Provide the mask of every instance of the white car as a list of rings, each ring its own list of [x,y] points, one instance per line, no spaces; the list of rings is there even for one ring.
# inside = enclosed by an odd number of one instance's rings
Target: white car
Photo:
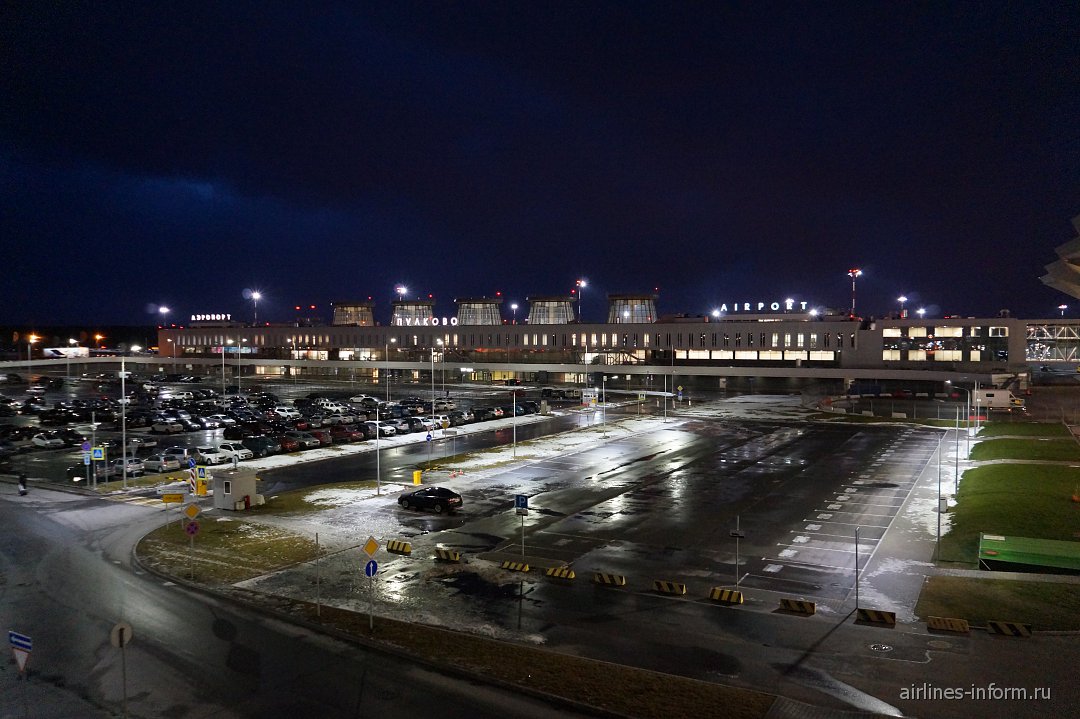
[[[226,442],[218,445],[217,449],[226,456],[228,462],[232,462],[234,458],[238,461],[248,460],[253,458],[253,452],[239,442]]]
[[[181,433],[185,431],[183,425],[175,421],[160,420],[155,422],[151,426],[151,431],[159,433],[164,433],[168,434],[175,433]]]
[[[224,463],[230,460],[225,454],[215,447],[196,447],[194,451],[194,457],[199,464],[208,465],[215,465]]]
[[[64,441],[57,437],[47,435],[43,433],[35,434],[31,439],[31,443],[36,447],[47,448],[60,448],[64,447]]]
[[[234,426],[236,423],[235,419],[224,414],[213,414],[208,416],[212,419],[217,420],[222,427],[227,427]]]
[[[296,409],[284,406],[278,406],[273,408],[272,412],[276,415],[285,419],[298,419],[303,415]]]

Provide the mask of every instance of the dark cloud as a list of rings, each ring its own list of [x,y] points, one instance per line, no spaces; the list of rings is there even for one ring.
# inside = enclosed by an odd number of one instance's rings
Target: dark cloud
[[[290,4],[234,2],[176,6],[28,3],[12,7],[2,30],[1,188],[6,198],[0,229],[18,255],[9,276],[5,320],[139,322],[147,303],[165,302],[178,311],[244,311],[243,288],[261,288],[260,317],[286,319],[293,304],[372,296],[385,307],[397,281],[436,297],[447,314],[453,297],[503,293],[509,298],[569,291],[578,275],[593,280],[585,299],[591,316],[602,316],[603,293],[660,289],[663,310],[700,313],[731,297],[795,295],[840,308],[850,302],[846,268],[863,265],[859,306],[885,313],[901,292],[967,315],[1009,307],[1019,314],[1044,314],[1061,300],[1037,280],[1080,208],[1080,64],[1073,35],[1080,10],[1060,3],[911,6],[891,4],[664,6],[653,3],[472,3]]]

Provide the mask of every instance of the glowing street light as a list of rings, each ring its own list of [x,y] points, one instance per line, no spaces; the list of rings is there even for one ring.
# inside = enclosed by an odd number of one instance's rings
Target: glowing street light
[[[710,315],[714,318],[720,318],[721,314],[720,310],[718,309],[713,309]]]
[[[905,304],[908,300],[907,296],[902,295],[896,299],[900,305],[900,318],[906,318]]]
[[[851,312],[854,316],[856,303],[856,279],[862,276],[863,273],[861,269],[857,268],[851,268],[847,274],[852,280],[852,297]]]
[[[513,314],[513,319],[512,324],[516,324],[516,313],[518,308],[518,304],[517,303],[513,303],[512,302],[511,307]]]
[[[1066,304],[1062,304],[1058,306],[1062,318],[1064,316],[1064,312],[1069,308]]]
[[[926,312],[926,308],[920,308],[916,311],[920,318],[921,319],[923,318]]]
[[[257,290],[251,292],[251,297],[253,304],[253,311],[254,323],[252,323],[257,325],[258,320],[257,317],[257,306],[258,302],[262,297],[261,293]]]

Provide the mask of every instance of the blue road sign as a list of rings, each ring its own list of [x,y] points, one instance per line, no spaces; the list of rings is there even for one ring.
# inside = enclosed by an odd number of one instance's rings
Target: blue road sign
[[[104,447],[92,447],[92,459],[96,461],[103,461],[105,457],[104,451]]]
[[[197,463],[196,464],[196,460],[192,457],[188,457],[188,467],[191,468],[195,468]]]
[[[528,497],[525,495],[515,495],[515,508],[524,509],[528,509]]]
[[[32,650],[32,641],[30,637],[13,631],[9,631],[9,641],[11,646],[18,649],[22,649],[28,652]]]
[[[426,436],[426,441],[432,441],[432,436],[431,432],[428,432]]]
[[[83,460],[83,464],[89,466],[91,463],[90,455],[88,453],[84,453]]]
[[[81,448],[84,452],[88,452],[91,448],[91,443],[85,441],[81,443]]]
[[[375,576],[378,570],[378,563],[374,560],[369,560],[365,566],[365,575],[370,578]]]

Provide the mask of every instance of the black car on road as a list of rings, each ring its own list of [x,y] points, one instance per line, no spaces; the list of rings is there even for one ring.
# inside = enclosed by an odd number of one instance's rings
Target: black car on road
[[[460,495],[446,488],[438,487],[423,488],[403,495],[397,500],[402,508],[431,509],[437,513],[452,512],[462,507],[462,499]]]

